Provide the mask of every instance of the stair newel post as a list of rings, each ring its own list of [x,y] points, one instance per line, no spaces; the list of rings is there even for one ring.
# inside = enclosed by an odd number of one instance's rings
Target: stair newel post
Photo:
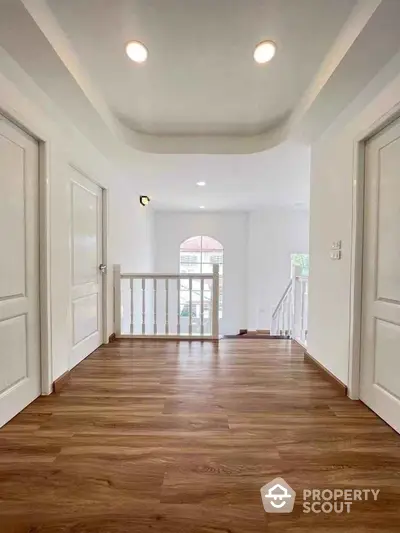
[[[115,264],[113,267],[113,277],[114,299],[114,332],[117,337],[121,335],[121,265]]]

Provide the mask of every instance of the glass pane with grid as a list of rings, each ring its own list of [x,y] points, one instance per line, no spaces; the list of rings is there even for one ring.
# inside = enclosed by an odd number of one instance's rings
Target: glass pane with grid
[[[213,264],[218,264],[220,277],[219,290],[220,294],[219,303],[219,316],[222,317],[223,297],[223,248],[222,244],[212,237],[206,236],[196,236],[188,239],[181,244],[180,251],[180,272],[184,274],[213,274]],[[200,318],[201,300],[201,291],[200,280],[192,279],[192,311],[189,310],[189,302],[190,298],[189,289],[189,280],[182,279],[180,282],[181,297],[180,302],[180,313],[188,317],[192,314],[192,326],[195,327],[195,322]],[[211,321],[212,297],[212,280],[204,280],[204,320],[209,313]]]

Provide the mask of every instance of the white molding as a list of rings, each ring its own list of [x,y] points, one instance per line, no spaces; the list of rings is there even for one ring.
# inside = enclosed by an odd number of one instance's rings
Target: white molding
[[[363,262],[364,216],[365,161],[365,145],[367,141],[391,123],[399,118],[400,114],[400,102],[382,115],[366,129],[355,138],[353,152],[353,194],[352,217],[350,292],[349,358],[348,373],[348,396],[354,400],[358,400],[360,396],[361,345],[362,323],[362,286]]]
[[[306,342],[302,341],[300,337],[294,337],[293,340],[299,345],[307,352],[308,349],[307,344]]]
[[[178,135],[172,134],[162,135],[142,133],[134,130],[120,121],[120,128],[125,142],[130,148],[146,153],[169,154],[252,154],[266,151],[277,146],[288,139],[289,131],[287,126],[288,122],[287,117],[278,124],[272,126],[262,133],[251,135],[204,135],[198,134]]]
[[[50,155],[49,142],[39,141],[39,242],[40,264],[40,320],[41,342],[41,387],[42,395],[50,395],[53,391],[53,369],[52,346],[52,314],[51,291],[51,229],[50,206]]]
[[[41,394],[48,395],[52,393],[53,387],[52,329],[51,324],[52,317],[51,302],[51,227],[50,204],[50,141],[40,128],[33,124],[22,114],[16,112],[7,101],[1,100],[0,105],[0,114],[19,128],[27,133],[37,141],[39,153],[39,196],[38,208],[39,212],[39,289],[40,311],[40,360]]]
[[[353,168],[353,191],[352,214],[351,245],[350,295],[349,305],[350,305],[349,357],[348,376],[348,396],[355,400],[359,399],[360,379],[361,345],[361,325],[362,303],[363,240],[364,196],[364,181],[365,168],[364,164],[365,146],[365,140],[354,142]]]
[[[108,259],[109,253],[108,249],[109,233],[109,190],[103,186],[101,186],[102,190],[102,254],[103,262],[107,267],[106,273],[102,277],[102,290],[103,300],[102,304],[103,326],[102,336],[104,345],[109,342],[108,327],[108,312],[109,308],[108,289],[108,282],[110,274],[110,269],[108,263]]]

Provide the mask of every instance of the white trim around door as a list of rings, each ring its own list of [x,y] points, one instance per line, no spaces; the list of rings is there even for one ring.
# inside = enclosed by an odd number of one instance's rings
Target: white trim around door
[[[41,395],[48,395],[52,393],[53,389],[51,322],[51,287],[50,264],[50,237],[51,231],[50,208],[50,159],[49,140],[40,122],[33,121],[23,114],[16,111],[15,107],[11,106],[7,99],[1,99],[0,104],[0,117],[4,118],[30,136],[38,143],[39,149],[39,196],[38,200],[39,218],[39,272],[40,282],[39,289],[40,311],[40,353],[41,375]]]
[[[372,137],[366,145],[365,162],[364,229],[362,314],[360,374],[360,399],[396,430],[400,432],[400,284],[399,256],[400,234],[400,120],[397,120]]]
[[[47,217],[42,216],[42,210],[46,212],[46,187],[43,187],[43,170],[42,165],[46,155],[39,140],[2,112],[0,116],[2,185],[3,206],[1,210],[1,224],[3,260],[0,264],[2,275],[0,286],[0,368],[0,387],[2,391],[0,401],[0,425],[5,424],[41,394],[48,394],[51,390],[51,367],[48,349],[47,337],[48,299],[46,273],[43,263],[47,250],[47,240],[43,233],[46,228]]]
[[[69,365],[69,369],[73,368],[105,342],[105,334],[107,318],[107,302],[106,293],[107,289],[106,238],[107,233],[104,209],[105,205],[105,193],[104,189],[75,166],[70,165],[71,203],[70,243],[71,257],[71,289],[70,293],[71,307],[71,351]]]
[[[354,400],[360,399],[361,344],[362,312],[362,282],[363,278],[364,202],[365,180],[365,146],[368,141],[382,130],[400,117],[400,103],[399,103],[364,130],[354,139],[353,148],[353,196],[352,219],[351,258],[351,283],[350,306],[349,362],[348,373],[348,396]]]

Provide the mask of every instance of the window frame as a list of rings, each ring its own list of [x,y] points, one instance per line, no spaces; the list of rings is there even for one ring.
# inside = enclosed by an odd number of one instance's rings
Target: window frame
[[[224,260],[224,248],[221,242],[213,237],[206,235],[196,235],[187,238],[180,243],[179,254],[179,270],[180,274],[187,274],[187,272],[182,272],[182,268],[183,264],[187,268],[190,266],[199,266],[199,270],[198,274],[203,274],[203,265],[212,265],[216,264],[220,265],[222,272],[220,270],[220,276],[219,291],[220,295],[219,302],[219,317],[222,318],[223,314],[223,282]],[[200,237],[200,248],[190,251],[186,250],[182,250],[182,246],[189,241]],[[203,247],[203,238],[209,238],[216,242],[220,248],[208,250]],[[188,262],[186,259],[191,254],[200,254],[200,261],[196,262]],[[221,261],[217,263],[210,262],[211,256],[221,256]],[[205,252],[209,252],[209,257],[204,261],[203,259]],[[181,292],[189,292],[184,289],[181,289]],[[182,261],[182,255],[186,260]]]

